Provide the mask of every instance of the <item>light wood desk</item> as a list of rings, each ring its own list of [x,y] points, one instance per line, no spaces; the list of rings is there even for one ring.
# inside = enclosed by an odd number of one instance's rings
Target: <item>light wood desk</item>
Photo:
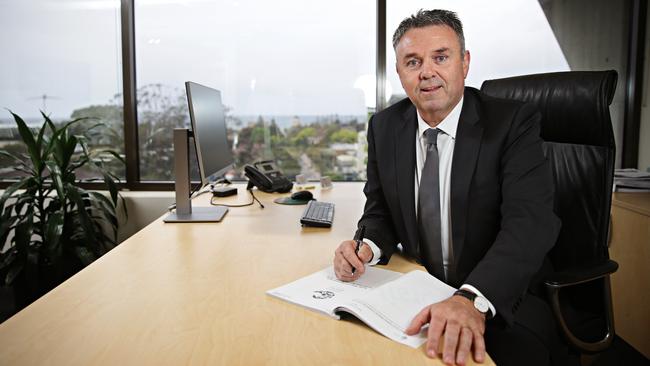
[[[613,195],[611,241],[609,251],[611,258],[619,263],[619,270],[611,276],[611,281],[616,333],[635,348],[650,359],[650,304],[650,277],[649,273],[650,265],[650,193],[626,193],[618,192]]]
[[[282,285],[330,265],[337,245],[352,235],[363,208],[362,183],[335,183],[333,191],[314,191],[318,199],[336,204],[333,229],[301,228],[299,218],[305,206],[285,206],[271,203],[279,195],[257,194],[266,207],[263,211],[257,204],[242,208],[231,208],[222,223],[188,224],[164,224],[160,218],[88,267],[4,323],[0,325],[0,365],[180,365],[195,364],[218,365],[405,365],[442,364],[426,357],[422,348],[412,349],[383,337],[358,321],[338,321],[266,295],[266,290]],[[403,272],[416,268],[416,264],[395,256],[387,268]],[[227,203],[248,202],[251,196],[240,187],[239,196],[220,200]],[[196,199],[194,205],[207,205],[208,194]]]

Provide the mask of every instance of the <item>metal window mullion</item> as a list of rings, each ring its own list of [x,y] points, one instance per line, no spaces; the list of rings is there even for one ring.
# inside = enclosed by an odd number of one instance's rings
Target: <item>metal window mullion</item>
[[[138,132],[137,123],[136,79],[135,58],[135,45],[134,0],[121,0],[121,26],[122,50],[123,92],[124,137],[126,168],[126,187],[130,189],[140,183],[139,154]]]
[[[377,0],[376,39],[377,37],[376,58],[377,56],[376,65],[376,111],[378,112],[386,107],[385,82],[386,84],[386,0]]]
[[[623,124],[623,137],[621,163],[621,168],[637,168],[638,164],[639,139],[643,85],[643,80],[645,48],[645,37],[647,17],[647,0],[633,0],[629,2],[628,13],[631,19],[628,32],[628,57],[626,79],[624,123]]]

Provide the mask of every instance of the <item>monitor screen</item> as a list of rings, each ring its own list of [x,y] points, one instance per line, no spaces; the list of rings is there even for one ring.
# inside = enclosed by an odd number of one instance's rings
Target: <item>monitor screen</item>
[[[221,101],[221,93],[217,90],[189,81],[185,83],[191,122],[202,185],[205,185],[220,178],[235,165],[233,155],[227,139],[227,132],[225,120],[224,106]]]

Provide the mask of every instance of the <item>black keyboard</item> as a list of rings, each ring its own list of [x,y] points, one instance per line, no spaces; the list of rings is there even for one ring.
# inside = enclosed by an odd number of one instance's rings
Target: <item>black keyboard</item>
[[[332,225],[334,214],[334,203],[329,203],[312,200],[308,202],[308,203],[306,208],[301,217],[300,222],[303,226],[326,227],[331,227]]]

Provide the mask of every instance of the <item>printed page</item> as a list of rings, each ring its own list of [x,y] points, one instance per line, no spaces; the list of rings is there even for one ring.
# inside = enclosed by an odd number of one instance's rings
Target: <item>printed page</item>
[[[391,339],[414,348],[421,346],[426,341],[427,327],[423,328],[419,334],[414,336],[407,336],[404,332],[414,317],[427,305],[444,300],[453,295],[456,289],[440,281],[424,271],[417,270],[408,273],[393,281],[353,299],[345,305],[345,310],[353,314],[380,333]]]
[[[400,277],[401,273],[373,267],[366,267],[366,271],[362,277],[354,282],[343,282],[337,279],[332,266],[307,276],[283,286],[267,291],[267,294],[304,307],[321,312],[337,319],[341,318],[333,312],[336,307],[356,297],[362,297],[371,290],[396,279]]]

